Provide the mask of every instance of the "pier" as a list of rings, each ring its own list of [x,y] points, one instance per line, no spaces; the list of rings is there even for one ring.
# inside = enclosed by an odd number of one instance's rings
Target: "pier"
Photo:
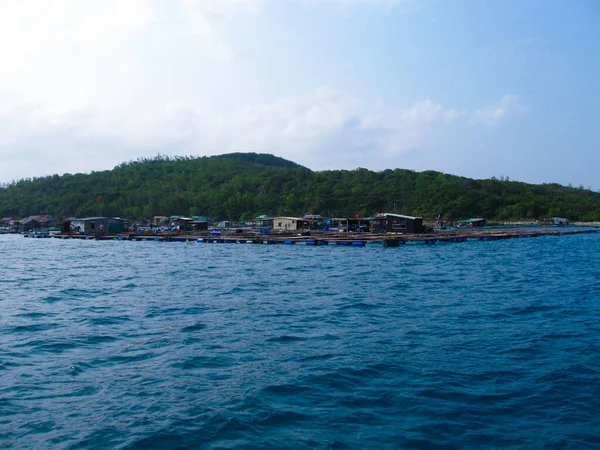
[[[381,244],[385,247],[398,247],[403,245],[416,243],[428,245],[451,243],[463,243],[469,241],[492,241],[519,238],[534,238],[542,236],[561,236],[582,234],[599,232],[599,228],[583,229],[541,229],[523,228],[519,229],[456,230],[442,230],[427,234],[389,233],[382,234],[370,233],[313,232],[307,233],[272,233],[268,234],[251,232],[222,231],[218,232],[203,232],[191,234],[164,233],[160,234],[143,234],[133,233],[85,235],[81,234],[43,234],[33,233],[23,235],[29,238],[44,238],[113,241],[166,242],[194,242],[210,244],[241,244],[290,245],[324,246],[328,245],[358,247],[363,247],[369,244]]]

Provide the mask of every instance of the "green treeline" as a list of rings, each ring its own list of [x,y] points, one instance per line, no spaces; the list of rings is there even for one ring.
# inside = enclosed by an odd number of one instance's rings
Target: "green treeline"
[[[211,157],[171,157],[161,156],[121,164],[112,170],[73,175],[69,174],[22,180],[0,187],[0,216],[24,217],[35,214],[50,214],[54,216],[120,216],[132,218],[151,217],[155,215],[203,215],[214,219],[250,219],[260,214],[281,215],[299,215],[309,212],[334,217],[361,215],[366,216],[385,211],[433,217],[441,214],[446,220],[479,216],[494,220],[535,219],[557,216],[577,220],[590,221],[600,219],[600,194],[581,188],[566,187],[556,184],[534,185],[515,181],[477,180],[432,171],[418,172],[400,169],[375,172],[365,169],[314,172],[297,164],[271,155],[238,153]]]

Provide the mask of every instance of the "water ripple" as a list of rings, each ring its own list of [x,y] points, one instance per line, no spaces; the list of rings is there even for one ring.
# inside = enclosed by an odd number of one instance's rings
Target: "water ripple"
[[[14,236],[0,236],[3,264],[0,270],[0,448],[210,448],[360,449],[365,448],[600,448],[600,325],[600,235],[583,235],[566,238],[521,239],[434,246],[407,245],[397,249],[294,246],[239,246],[91,241],[32,240]]]

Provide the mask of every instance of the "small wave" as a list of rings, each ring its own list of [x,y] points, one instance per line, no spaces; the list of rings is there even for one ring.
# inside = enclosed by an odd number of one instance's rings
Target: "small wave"
[[[183,327],[180,331],[188,333],[202,330],[206,328],[207,326],[206,324],[199,322]]]
[[[62,327],[57,323],[40,323],[38,324],[34,324],[14,326],[11,331],[14,333],[32,333],[45,331],[54,329]]]
[[[172,364],[172,367],[174,367],[185,370],[189,370],[207,368],[223,368],[232,367],[238,365],[237,361],[232,358],[225,356],[194,356]]]
[[[274,342],[287,343],[306,340],[306,338],[297,336],[289,335],[284,335],[280,336],[274,337],[267,339],[267,342]]]

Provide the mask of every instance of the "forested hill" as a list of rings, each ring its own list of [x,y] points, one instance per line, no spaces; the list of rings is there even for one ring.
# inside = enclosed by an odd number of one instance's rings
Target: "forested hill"
[[[366,169],[325,171],[315,172],[292,162],[271,155],[238,153],[211,157],[158,157],[123,163],[111,170],[80,174],[68,174],[19,181],[0,187],[0,216],[24,217],[35,214],[50,214],[58,217],[102,215],[136,218],[158,215],[203,215],[216,219],[248,219],[260,214],[283,215],[298,215],[309,212],[332,216],[369,215],[384,211],[435,217],[440,214],[447,219],[467,218],[477,216],[493,219],[534,219],[556,216],[588,221],[600,219],[600,194],[580,188],[565,187],[557,184],[533,185],[515,181],[477,180],[431,171],[417,172],[401,169],[374,172]]]

